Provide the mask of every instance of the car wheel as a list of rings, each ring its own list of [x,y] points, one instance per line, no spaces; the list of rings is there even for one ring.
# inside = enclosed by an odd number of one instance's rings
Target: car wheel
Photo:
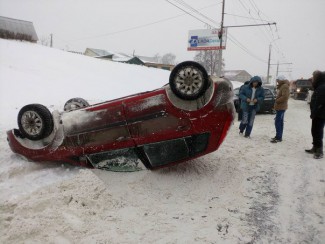
[[[64,111],[72,111],[80,108],[89,106],[89,104],[85,99],[81,98],[73,98],[69,100],[65,103],[64,107]]]
[[[191,61],[185,61],[175,66],[170,75],[169,82],[170,87],[174,94],[178,97],[185,100],[194,100],[200,97],[205,93],[209,86],[209,80],[208,75],[204,67],[198,63]]]
[[[45,106],[38,104],[31,104],[25,106],[19,111],[18,118],[18,126],[20,131],[23,136],[31,140],[37,140],[44,139],[52,133],[54,127],[53,118],[51,113]]]

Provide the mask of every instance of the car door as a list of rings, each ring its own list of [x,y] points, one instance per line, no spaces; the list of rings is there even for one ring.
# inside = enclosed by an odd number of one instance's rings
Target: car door
[[[266,88],[264,88],[264,97],[265,95],[264,101],[260,110],[261,112],[272,111],[274,105],[275,99],[274,95],[270,89]]]
[[[65,144],[70,147],[82,147],[85,151],[85,153],[90,153],[100,151],[112,150],[122,148],[131,147],[135,146],[134,142],[131,137],[127,125],[123,106],[121,101],[114,102],[98,104],[87,108],[70,112],[63,115],[65,136]]]
[[[162,91],[135,99],[131,99],[124,102],[126,119],[131,136],[135,142],[136,145],[142,145],[154,142],[167,140],[184,136],[184,133],[192,127],[189,119],[182,115],[182,111],[175,108],[171,108],[170,104],[167,99],[166,94]]]

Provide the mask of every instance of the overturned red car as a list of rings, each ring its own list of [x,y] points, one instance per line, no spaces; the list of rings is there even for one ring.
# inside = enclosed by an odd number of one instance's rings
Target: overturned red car
[[[218,149],[225,137],[234,119],[233,90],[230,82],[223,79],[213,82],[203,67],[195,62],[187,61],[177,65],[172,71],[167,85],[159,89],[92,105],[88,104],[86,100],[79,98],[73,98],[66,103],[63,112],[54,111],[52,114],[45,106],[38,104],[30,104],[23,107],[18,114],[18,129],[13,129],[7,132],[8,141],[12,151],[30,160],[40,162],[57,162],[108,170],[117,163],[127,164],[131,162],[137,165],[142,163],[148,170],[171,165],[193,159],[214,151]]]

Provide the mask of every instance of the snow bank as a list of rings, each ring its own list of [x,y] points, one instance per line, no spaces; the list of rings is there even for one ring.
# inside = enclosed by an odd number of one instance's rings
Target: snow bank
[[[76,97],[82,97],[90,102],[104,101],[158,88],[169,82],[169,71],[142,66],[127,64],[113,62],[67,52],[35,44],[0,39],[0,105],[0,118],[6,117],[15,118],[16,111],[9,113],[15,109],[19,109],[23,106],[30,103],[39,103],[49,107],[57,104],[61,106],[60,110],[62,111],[64,103],[71,98]]]

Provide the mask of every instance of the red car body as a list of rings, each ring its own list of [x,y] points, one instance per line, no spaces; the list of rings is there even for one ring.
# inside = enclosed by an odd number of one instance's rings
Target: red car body
[[[163,88],[93,105],[72,111],[63,113],[53,112],[55,128],[51,135],[44,139],[36,142],[19,136],[16,129],[11,130],[7,132],[9,145],[13,152],[17,153],[32,161],[43,162],[53,161],[62,163],[64,162],[80,166],[92,167],[105,169],[110,161],[121,158],[141,161],[148,169],[153,169],[171,165],[193,159],[214,151],[218,149],[225,137],[233,121],[235,111],[233,103],[233,95],[232,86],[230,82],[224,80],[211,83],[209,88],[203,97],[193,101],[184,101],[174,96],[168,87]]]

